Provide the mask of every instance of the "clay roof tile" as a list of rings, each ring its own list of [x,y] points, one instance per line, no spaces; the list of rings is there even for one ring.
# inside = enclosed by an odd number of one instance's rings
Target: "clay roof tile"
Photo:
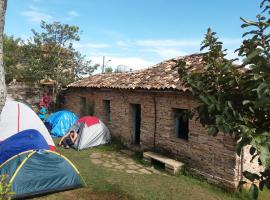
[[[165,89],[172,89],[176,90],[185,91],[189,90],[189,88],[185,88],[182,84],[180,78],[179,80],[178,68],[176,67],[180,60],[184,60],[188,65],[192,66],[196,69],[201,69],[203,65],[202,58],[202,54],[194,54],[187,56],[179,57],[162,62],[152,67],[147,69],[130,72],[119,73],[99,74],[88,77],[73,83],[69,84],[68,87],[78,87],[101,88],[107,88],[130,89],[138,89],[136,88],[145,89],[158,89],[156,90]]]

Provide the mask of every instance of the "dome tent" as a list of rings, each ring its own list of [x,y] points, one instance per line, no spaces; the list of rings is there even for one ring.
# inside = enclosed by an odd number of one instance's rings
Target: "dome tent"
[[[48,117],[46,121],[51,127],[51,135],[57,137],[61,137],[65,135],[73,124],[78,120],[78,118],[74,113],[67,110],[62,110],[64,111],[59,111],[52,114]]]
[[[22,103],[14,101],[8,100],[7,100],[1,114],[0,127],[0,141],[3,141],[12,136],[24,130],[33,129],[37,130],[44,138],[49,146],[51,150],[55,150],[55,145],[47,129],[44,124],[39,118],[35,112],[28,106]]]
[[[77,188],[82,186],[79,172],[73,164],[65,157],[55,152],[49,150],[39,151],[30,150],[19,154],[11,158],[5,162],[0,166],[0,174],[7,174],[9,179],[9,184],[11,184],[11,191],[15,193],[12,198],[20,199],[33,196],[38,195],[60,191],[70,189]]]
[[[75,148],[79,150],[104,144],[108,143],[111,139],[109,130],[108,129],[103,123],[103,122],[96,117],[89,116],[85,116],[85,117],[80,118],[74,125],[71,129],[79,133],[78,139],[76,141],[74,145]]]
[[[42,135],[37,131],[32,129],[28,129],[30,130],[25,130],[14,135],[8,138],[2,142],[0,142],[0,164],[7,160],[8,159],[19,153],[29,150],[49,149],[49,147],[46,141]]]

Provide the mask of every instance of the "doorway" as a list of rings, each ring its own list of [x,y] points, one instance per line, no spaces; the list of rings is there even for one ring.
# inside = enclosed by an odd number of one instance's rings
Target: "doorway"
[[[141,105],[139,104],[131,104],[132,121],[132,143],[138,145],[140,144],[140,140],[141,124]]]

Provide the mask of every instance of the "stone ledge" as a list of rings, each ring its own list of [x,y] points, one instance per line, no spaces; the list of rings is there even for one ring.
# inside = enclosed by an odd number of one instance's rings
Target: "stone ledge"
[[[183,163],[169,158],[164,156],[157,153],[152,152],[148,151],[149,152],[144,152],[143,155],[144,160],[148,162],[152,162],[152,160],[155,160],[165,164],[165,169],[170,172],[174,174],[175,174],[180,171],[184,164]]]

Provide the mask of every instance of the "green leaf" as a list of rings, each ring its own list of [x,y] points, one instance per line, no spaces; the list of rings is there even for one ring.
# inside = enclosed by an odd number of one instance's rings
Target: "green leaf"
[[[252,182],[256,180],[259,180],[260,178],[261,177],[257,174],[246,171],[243,172],[244,177],[251,181]]]
[[[262,163],[265,167],[269,169],[270,167],[270,154],[267,143],[265,146],[261,145],[259,151],[260,149],[260,159]]]
[[[245,105],[251,103],[251,101],[249,100],[245,100],[241,102],[243,103],[241,104]]]
[[[247,55],[247,58],[243,60],[243,63],[244,65],[249,64],[250,61],[261,53],[262,50],[261,49],[257,49],[255,50],[251,53]]]
[[[217,135],[219,130],[214,126],[210,126],[209,128],[208,126],[208,134],[212,136],[216,136]]]
[[[259,184],[259,188],[262,192],[265,184],[265,182],[264,181],[260,181]]]
[[[249,190],[249,193],[251,197],[253,200],[257,200],[258,198],[259,191],[257,186],[254,184],[252,184]]]
[[[264,82],[262,82],[257,88],[257,93],[259,98],[261,98],[263,96],[265,89],[269,88],[269,84],[268,84]]]
[[[250,143],[250,139],[246,138],[242,138],[238,143],[236,146],[236,152],[239,157],[241,155],[241,151],[244,146]]]
[[[256,151],[256,148],[255,148],[252,146],[249,151],[252,156]]]
[[[266,188],[270,190],[270,177],[268,175],[268,177],[265,181],[265,186],[268,187]]]
[[[238,187],[236,188],[240,189],[243,185],[247,183],[246,181],[241,180],[240,182],[239,180]]]

